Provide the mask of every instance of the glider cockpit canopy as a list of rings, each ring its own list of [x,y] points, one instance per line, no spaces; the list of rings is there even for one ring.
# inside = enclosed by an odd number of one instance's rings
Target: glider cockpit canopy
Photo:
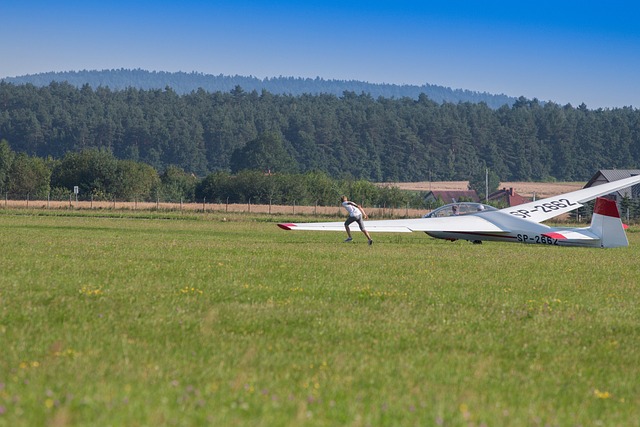
[[[496,211],[497,209],[491,206],[482,203],[466,202],[459,202],[445,205],[438,208],[423,216],[423,218],[430,218],[447,217],[457,215],[465,215],[473,213]]]

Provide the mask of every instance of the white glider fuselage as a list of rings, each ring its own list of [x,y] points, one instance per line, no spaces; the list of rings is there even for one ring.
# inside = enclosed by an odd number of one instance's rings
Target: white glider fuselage
[[[566,228],[552,227],[545,225],[524,220],[514,221],[510,221],[510,218],[504,218],[502,225],[511,225],[509,231],[500,233],[484,232],[459,232],[437,231],[425,232],[429,235],[435,238],[450,240],[467,240],[475,243],[483,241],[493,241],[565,246],[601,247],[601,239],[590,231],[590,227],[574,228]],[[574,238],[569,240],[564,236],[570,233]]]
[[[498,223],[502,229],[507,231],[498,231],[494,232],[488,231],[483,232],[465,231],[450,231],[446,230],[434,231],[424,231],[429,235],[436,238],[450,240],[489,241],[516,242],[525,243],[558,244],[544,235],[554,230],[549,226],[517,218],[499,211],[493,212],[479,213],[471,214],[492,223]],[[463,215],[457,218],[464,218]]]

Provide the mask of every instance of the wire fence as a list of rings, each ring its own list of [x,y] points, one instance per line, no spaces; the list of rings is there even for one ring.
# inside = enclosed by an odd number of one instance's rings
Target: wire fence
[[[67,200],[37,199],[33,200],[27,195],[22,197],[6,193],[1,206],[5,209],[81,210],[105,210],[156,211],[211,212],[250,213],[275,215],[344,216],[345,212],[341,205],[331,206],[311,205],[299,205],[295,203],[289,205],[252,203],[250,199],[247,203],[231,203],[227,200],[223,202],[217,200],[213,203],[205,200],[198,202],[186,202],[182,200],[162,200],[158,198],[155,202],[132,200],[78,200],[73,195]],[[430,210],[414,209],[409,207],[363,206],[369,218],[413,218],[422,216]]]

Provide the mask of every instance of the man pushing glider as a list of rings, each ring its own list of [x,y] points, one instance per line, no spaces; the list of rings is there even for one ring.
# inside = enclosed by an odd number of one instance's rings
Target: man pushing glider
[[[353,240],[349,226],[352,222],[357,222],[361,231],[363,232],[368,239],[368,244],[371,245],[374,243],[364,225],[363,216],[366,220],[367,215],[362,207],[355,203],[348,200],[347,196],[343,195],[341,198],[342,206],[346,209],[349,214],[349,216],[344,224],[345,229],[347,233],[348,237],[344,242],[349,242]]]

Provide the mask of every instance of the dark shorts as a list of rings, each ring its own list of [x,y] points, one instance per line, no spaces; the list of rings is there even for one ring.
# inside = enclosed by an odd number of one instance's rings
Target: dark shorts
[[[362,217],[362,216],[357,217],[349,216],[347,220],[344,222],[345,226],[349,226],[351,223],[356,222],[357,222],[359,226],[361,231],[364,231],[365,229],[364,223]]]

